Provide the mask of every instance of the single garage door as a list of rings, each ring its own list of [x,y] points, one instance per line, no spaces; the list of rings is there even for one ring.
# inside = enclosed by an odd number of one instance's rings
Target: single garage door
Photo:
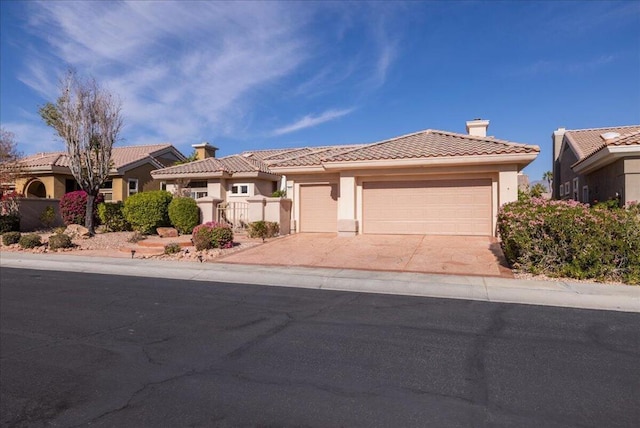
[[[374,234],[431,234],[454,235],[492,235],[492,192],[490,179],[431,180],[380,182],[363,182],[363,232]]]
[[[337,184],[320,184],[316,185],[300,185],[300,228],[301,232],[337,232]]]

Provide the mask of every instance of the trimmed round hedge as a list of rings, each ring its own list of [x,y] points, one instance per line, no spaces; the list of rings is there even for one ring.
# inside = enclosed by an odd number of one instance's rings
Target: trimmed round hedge
[[[173,198],[172,194],[166,191],[158,190],[138,193],[128,197],[124,202],[123,211],[124,217],[134,230],[146,234],[150,234],[155,233],[156,228],[170,226],[170,221],[168,213],[168,208]]]
[[[172,225],[182,234],[188,234],[192,232],[194,228],[200,223],[200,214],[199,209],[195,200],[189,197],[175,197],[169,205],[168,210],[169,218]]]

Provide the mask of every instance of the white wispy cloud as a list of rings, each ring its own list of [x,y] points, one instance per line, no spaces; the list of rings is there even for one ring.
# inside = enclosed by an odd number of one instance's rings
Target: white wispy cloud
[[[318,115],[307,115],[293,123],[279,128],[273,131],[273,135],[279,136],[319,125],[326,122],[342,117],[351,113],[355,109],[351,108],[347,109],[336,110],[334,109],[326,111]]]
[[[24,52],[23,67],[17,78],[45,100],[52,101],[57,97],[59,79],[67,67],[73,67],[82,75],[90,75],[122,99],[126,144],[166,141],[187,147],[194,142],[244,134],[265,135],[261,120],[250,132],[246,132],[248,118],[254,119],[254,108],[271,103],[270,97],[284,87],[291,98],[285,101],[292,104],[313,96],[332,97],[339,88],[356,88],[361,91],[374,91],[385,83],[389,69],[397,57],[396,42],[389,37],[384,19],[369,20],[360,13],[369,6],[348,7],[311,3],[268,2],[136,1],[110,2],[42,2],[26,3],[29,10],[28,30],[37,42]],[[317,28],[316,16],[331,9],[336,16],[342,16],[354,35],[363,39],[366,50],[352,56],[352,41],[338,40]],[[320,115],[309,114],[293,124],[280,127],[269,135],[281,135],[317,125],[349,114],[354,109],[328,110]],[[288,123],[292,118],[283,116],[288,109],[274,108],[277,123]],[[320,100],[325,106],[332,100]],[[266,122],[274,123],[271,116]]]
[[[305,60],[304,34],[299,33],[305,18],[284,5],[257,3],[181,2],[116,2],[45,2],[34,5],[31,31],[48,43],[51,55],[32,57],[20,80],[43,96],[49,98],[65,65],[73,66],[81,72],[91,74],[100,82],[122,98],[124,113],[131,129],[147,129],[169,140],[181,141],[190,140],[204,128],[215,129],[225,128],[225,122],[234,120],[227,113],[238,109],[238,104],[255,89],[289,73]]]

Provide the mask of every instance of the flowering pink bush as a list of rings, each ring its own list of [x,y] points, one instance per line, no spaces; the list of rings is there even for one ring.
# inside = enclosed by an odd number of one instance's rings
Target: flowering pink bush
[[[640,283],[640,217],[632,210],[604,208],[593,208],[575,201],[552,201],[536,198],[530,200],[511,203],[502,207],[498,216],[498,229],[504,254],[511,265],[520,270],[536,274],[543,273],[552,276],[565,276],[575,278],[593,278],[601,280],[620,280],[630,283]]]
[[[66,193],[61,199],[59,205],[62,218],[65,224],[85,224],[87,196],[87,193],[82,190]],[[99,194],[94,201],[94,223],[99,225],[99,219],[97,205],[105,200],[104,199],[103,195]]]
[[[233,245],[233,232],[229,225],[216,222],[208,222],[197,226],[193,229],[192,236],[193,243],[198,251],[207,249],[220,248],[231,248]]]

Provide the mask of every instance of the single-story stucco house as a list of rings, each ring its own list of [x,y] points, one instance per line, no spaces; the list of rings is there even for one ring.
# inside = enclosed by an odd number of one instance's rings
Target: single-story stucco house
[[[553,180],[553,199],[571,199],[585,203],[617,199],[620,205],[635,201],[640,201],[640,125],[570,130],[560,128],[553,132],[552,137],[554,149]]]
[[[171,144],[147,145],[115,147],[112,150],[112,166],[109,178],[104,184],[101,191],[107,201],[123,201],[130,195],[141,191],[160,190],[160,183],[154,180],[150,173],[154,170],[167,167],[187,158]],[[15,181],[15,190],[28,198],[42,198],[59,199],[66,193],[78,190],[78,185],[71,173],[69,166],[69,157],[66,152],[49,152],[32,155],[24,158],[17,164],[20,175]]]
[[[168,189],[178,181],[200,183],[201,192],[194,196],[213,197],[221,203],[228,203],[239,197],[250,199],[257,195],[267,197],[284,182],[287,198],[292,199],[291,232],[336,232],[341,235],[370,234],[408,234],[495,235],[498,208],[505,203],[517,200],[518,173],[539,155],[539,146],[515,143],[486,136],[489,120],[473,120],[466,123],[467,135],[429,129],[369,144],[250,151],[221,158],[215,158],[215,148],[204,144],[198,146],[204,156],[207,149],[209,157],[186,164],[153,171],[152,177],[165,182]],[[203,221],[213,220],[204,216]]]

